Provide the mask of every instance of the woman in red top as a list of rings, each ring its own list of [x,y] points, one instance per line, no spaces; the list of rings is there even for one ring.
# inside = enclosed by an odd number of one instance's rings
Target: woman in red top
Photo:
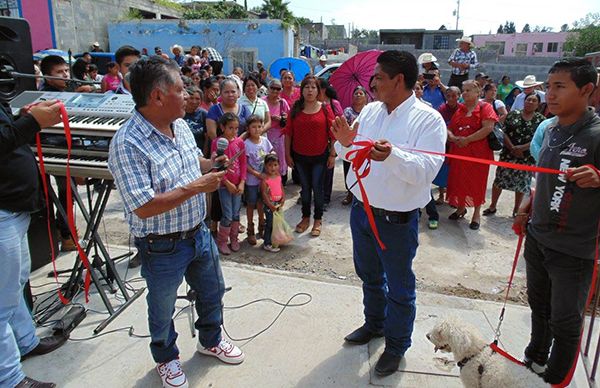
[[[334,116],[329,106],[318,101],[320,90],[318,79],[310,74],[302,81],[300,88],[301,96],[293,107],[285,129],[286,156],[287,164],[292,167],[296,166],[301,182],[302,220],[296,227],[296,232],[301,233],[309,227],[311,211],[310,207],[313,192],[314,194],[314,220],[311,235],[315,237],[319,236],[321,231],[324,200],[324,176],[326,168],[332,168],[335,162],[335,151],[333,147],[333,137],[330,129]]]
[[[462,96],[465,104],[460,104],[448,125],[448,140],[450,144],[450,153],[460,155],[493,160],[493,152],[489,147],[487,137],[492,132],[494,124],[498,119],[490,103],[479,102],[480,86],[473,80],[468,80],[463,83],[463,89]],[[457,220],[464,217],[467,212],[466,207],[474,207],[474,212],[469,227],[473,230],[479,229],[480,221],[480,209],[485,200],[486,188],[489,169],[488,165],[451,159],[447,194],[450,205],[454,206],[458,209],[448,217],[452,220]]]

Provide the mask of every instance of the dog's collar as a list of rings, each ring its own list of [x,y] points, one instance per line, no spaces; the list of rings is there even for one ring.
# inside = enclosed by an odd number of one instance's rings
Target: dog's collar
[[[476,356],[475,355],[471,355],[473,356],[466,357],[462,359],[458,362],[457,361],[457,366],[461,369],[472,359]]]
[[[475,357],[475,355],[471,355],[473,356],[466,357],[457,362],[457,366],[462,370],[463,367],[470,361]],[[478,372],[480,376],[484,373],[484,369],[483,365],[479,365],[478,370]]]

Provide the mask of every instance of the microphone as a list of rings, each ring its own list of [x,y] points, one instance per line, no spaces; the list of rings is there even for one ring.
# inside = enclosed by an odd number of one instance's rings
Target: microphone
[[[216,151],[216,157],[219,157],[223,155],[229,144],[228,140],[222,137],[221,137],[217,140]],[[220,171],[224,170],[226,165],[222,162],[216,162],[213,168],[213,170]]]

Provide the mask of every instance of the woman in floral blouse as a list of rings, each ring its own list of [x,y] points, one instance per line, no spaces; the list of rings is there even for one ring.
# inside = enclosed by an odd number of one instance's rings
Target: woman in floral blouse
[[[535,165],[535,161],[529,151],[530,143],[537,127],[545,118],[541,113],[537,112],[540,102],[539,94],[533,93],[526,97],[523,110],[519,111],[511,111],[506,118],[504,130],[505,134],[504,141],[504,147],[500,154],[500,160],[506,162],[529,165]],[[513,218],[518,211],[521,202],[525,194],[530,192],[532,173],[526,171],[516,170],[498,167],[492,189],[492,200],[489,208],[483,211],[483,215],[492,215],[496,213],[496,208],[498,200],[503,190],[515,191],[515,200],[513,212]]]

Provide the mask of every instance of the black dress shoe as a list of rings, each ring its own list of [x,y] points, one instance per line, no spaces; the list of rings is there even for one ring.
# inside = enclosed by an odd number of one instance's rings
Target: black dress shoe
[[[44,337],[40,339],[40,343],[32,350],[26,354],[21,357],[21,361],[25,360],[32,357],[41,355],[49,353],[57,349],[63,345],[67,341],[67,337],[63,335],[52,335],[54,336]]]
[[[472,222],[469,224],[469,228],[472,230],[478,230],[480,228],[480,224],[477,222]]]
[[[378,376],[383,377],[390,375],[394,373],[398,370],[399,366],[402,356],[396,356],[385,351],[380,357],[375,366],[375,371]]]
[[[32,379],[28,377],[25,377],[20,383],[15,386],[15,388],[55,388],[57,384],[37,381]]]
[[[357,329],[348,335],[343,339],[347,342],[351,344],[360,345],[366,344],[374,338],[378,338],[383,336],[383,332],[373,332],[368,329],[364,326],[362,326]]]

